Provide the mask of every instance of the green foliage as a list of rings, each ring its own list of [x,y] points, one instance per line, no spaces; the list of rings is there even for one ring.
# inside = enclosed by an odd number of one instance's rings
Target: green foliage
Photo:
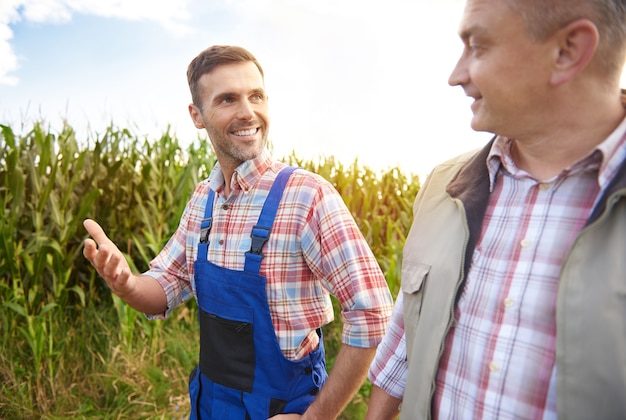
[[[50,132],[41,121],[24,134],[16,134],[11,127],[0,125],[0,201],[3,210],[0,227],[0,418],[37,418],[98,417],[115,418],[179,418],[187,415],[187,376],[197,360],[198,340],[197,311],[191,300],[166,321],[149,321],[110,293],[82,255],[82,243],[87,235],[81,223],[87,216],[98,221],[124,253],[133,270],[142,271],[175,231],[186,202],[199,180],[207,177],[216,160],[207,141],[198,139],[184,150],[168,129],[158,140],[140,139],[127,130],[112,126],[100,135],[79,141],[72,127],[66,125],[57,133]],[[393,294],[397,294],[402,246],[411,221],[411,206],[420,182],[396,168],[378,174],[355,163],[345,166],[331,158],[319,162],[300,160],[293,154],[284,160],[326,177],[343,196],[384,271]],[[325,341],[331,366],[340,344],[341,324],[339,320],[325,328]],[[367,382],[341,418],[362,418],[371,386]]]
[[[396,296],[400,282],[400,266],[404,242],[412,221],[412,204],[419,188],[419,181],[417,175],[409,175],[395,167],[379,174],[369,168],[359,165],[358,160],[347,166],[331,157],[318,162],[304,161],[293,154],[284,160],[322,176],[331,182],[344,200],[378,261],[394,296]]]

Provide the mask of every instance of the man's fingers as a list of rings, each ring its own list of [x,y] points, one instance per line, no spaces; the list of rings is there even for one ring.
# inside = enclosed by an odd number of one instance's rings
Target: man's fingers
[[[117,279],[117,278],[125,265],[121,263],[125,261],[121,253],[117,252],[113,249],[109,249],[108,245],[103,247],[105,252],[102,252],[102,261],[99,262],[103,268],[103,273],[106,278]]]
[[[98,223],[90,219],[86,219],[83,223],[84,227],[93,238],[85,238],[83,254],[91,263],[99,274],[115,294],[123,298],[133,289],[134,284],[131,280],[131,271],[122,253],[108,237]]]
[[[98,245],[105,243],[111,242],[100,225],[92,219],[86,219],[83,223],[84,227],[93,238]]]
[[[97,251],[97,246],[94,240],[88,238],[88,239],[85,240],[84,245],[83,254],[89,261],[93,260]]]
[[[129,268],[126,267],[121,269],[116,279],[116,294],[122,294],[127,293],[129,287],[129,283],[131,272]]]

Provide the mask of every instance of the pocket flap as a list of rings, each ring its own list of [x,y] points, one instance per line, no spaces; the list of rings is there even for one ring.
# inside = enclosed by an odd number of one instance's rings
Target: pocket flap
[[[412,264],[403,266],[402,271],[401,289],[404,293],[411,294],[418,292],[422,287],[432,266],[420,263]]]

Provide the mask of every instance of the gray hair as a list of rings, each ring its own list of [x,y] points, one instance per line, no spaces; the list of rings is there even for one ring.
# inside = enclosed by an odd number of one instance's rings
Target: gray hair
[[[596,55],[600,66],[609,74],[621,73],[626,59],[626,0],[505,0],[510,8],[524,19],[530,33],[536,40],[543,40],[559,29],[578,19],[585,18],[593,22],[598,30],[600,39]]]

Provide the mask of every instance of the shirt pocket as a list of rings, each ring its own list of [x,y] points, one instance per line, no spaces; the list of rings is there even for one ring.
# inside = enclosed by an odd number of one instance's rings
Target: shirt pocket
[[[401,289],[404,294],[404,299],[405,313],[407,310],[418,315],[419,315],[421,311],[422,302],[427,279],[430,272],[431,266],[423,263],[412,263],[408,264],[403,264],[402,271]]]

